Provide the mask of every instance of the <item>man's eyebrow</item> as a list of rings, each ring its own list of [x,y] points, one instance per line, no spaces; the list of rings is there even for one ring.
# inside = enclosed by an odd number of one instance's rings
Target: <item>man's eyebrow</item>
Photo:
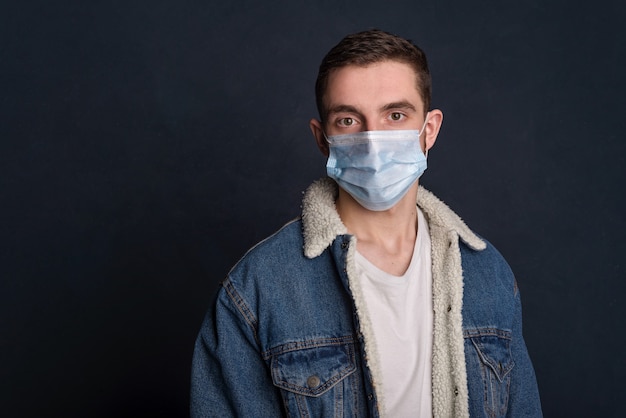
[[[381,111],[385,111],[395,109],[404,109],[409,110],[416,111],[416,109],[414,105],[407,101],[398,101],[400,102],[395,102],[389,103],[385,105],[381,108]]]
[[[347,113],[351,113],[360,114],[360,112],[355,107],[350,105],[340,104],[341,105],[336,105],[329,108],[328,110],[328,114],[344,112]]]

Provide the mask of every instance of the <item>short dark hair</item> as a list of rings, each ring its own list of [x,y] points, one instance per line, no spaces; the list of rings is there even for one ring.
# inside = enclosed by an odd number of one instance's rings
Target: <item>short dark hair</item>
[[[411,66],[416,74],[417,88],[424,104],[424,112],[429,111],[431,98],[431,78],[425,53],[418,47],[410,41],[395,35],[375,29],[349,35],[344,38],[326,54],[320,65],[315,87],[316,102],[320,118],[324,123],[327,115],[327,110],[324,105],[324,96],[326,92],[329,77],[333,70],[352,65],[364,67],[376,63],[389,60],[405,63]]]

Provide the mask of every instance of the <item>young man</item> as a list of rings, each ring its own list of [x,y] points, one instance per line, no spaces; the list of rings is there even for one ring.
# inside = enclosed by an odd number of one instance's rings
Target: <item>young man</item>
[[[522,337],[520,296],[512,273],[501,255],[488,243],[473,233],[455,213],[417,183],[426,166],[426,155],[435,142],[444,117],[440,110],[430,110],[430,77],[424,52],[406,40],[374,29],[346,37],[325,56],[315,88],[320,119],[309,122],[320,150],[328,157],[327,169],[329,177],[312,184],[304,195],[302,216],[250,250],[229,273],[203,323],[194,352],[191,400],[191,416],[273,417],[278,416],[501,417],[542,416],[534,372]]]

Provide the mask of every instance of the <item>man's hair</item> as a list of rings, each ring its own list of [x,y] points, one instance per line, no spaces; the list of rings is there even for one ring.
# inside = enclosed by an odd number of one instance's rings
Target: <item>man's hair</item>
[[[320,119],[325,122],[327,115],[327,110],[324,105],[324,99],[330,74],[335,70],[352,65],[363,67],[384,61],[395,61],[410,65],[416,73],[416,86],[421,96],[424,106],[424,112],[429,111],[431,98],[431,78],[425,53],[410,41],[395,35],[376,29],[372,29],[347,36],[331,49],[321,62],[319,69],[315,87],[316,101]]]

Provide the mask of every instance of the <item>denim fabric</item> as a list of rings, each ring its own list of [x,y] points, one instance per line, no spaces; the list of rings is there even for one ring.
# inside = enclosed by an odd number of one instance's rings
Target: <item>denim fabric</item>
[[[476,252],[461,246],[461,253],[464,273],[463,322],[465,345],[465,357],[468,376],[468,384],[471,417],[542,417],[535,375],[522,334],[522,318],[520,294],[514,277],[508,265],[493,246],[489,245],[484,251]]]
[[[375,397],[366,394],[374,392],[366,383],[360,344],[349,295],[344,284],[347,278],[341,274],[347,248],[340,237],[336,240],[331,251],[327,250],[319,257],[310,260],[304,256],[300,222],[293,222],[251,250],[230,273],[224,282],[213,307],[208,313],[199,335],[193,361],[191,415],[197,417],[360,416],[367,416]]]
[[[197,340],[193,360],[191,402],[191,417],[316,417],[379,416],[377,401],[359,329],[359,318],[355,310],[346,275],[346,256],[351,236],[340,234],[320,256],[311,258],[304,257],[301,221],[296,220],[249,251],[228,275],[207,314]],[[464,280],[463,321],[470,415],[474,417],[539,417],[541,413],[534,374],[521,333],[521,308],[519,296],[512,273],[499,253],[490,244],[484,251],[474,251],[460,242]]]

